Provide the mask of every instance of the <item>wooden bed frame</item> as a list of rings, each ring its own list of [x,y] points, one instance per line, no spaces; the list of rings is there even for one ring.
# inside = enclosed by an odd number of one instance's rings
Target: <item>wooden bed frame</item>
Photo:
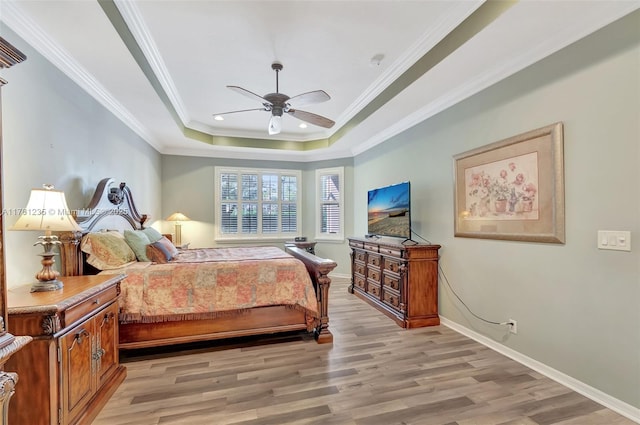
[[[270,306],[251,309],[242,314],[212,319],[196,320],[170,321],[155,323],[119,323],[119,349],[132,349],[226,338],[294,331],[306,330],[307,326],[304,312],[283,306]],[[83,232],[69,232],[58,235],[61,241],[61,274],[67,276],[89,274],[96,274],[84,260],[84,256],[80,249],[80,242],[83,234],[104,229],[114,230],[143,229],[148,216],[139,214],[132,197],[131,192],[124,182],[115,187],[113,178],[104,178],[98,185],[89,206],[77,213],[76,219]],[[284,250],[304,263],[315,287],[320,317],[319,324],[313,332],[318,343],[331,343],[334,337],[329,330],[328,303],[328,294],[331,280],[328,275],[337,265],[334,261],[318,257],[294,246],[286,245]]]

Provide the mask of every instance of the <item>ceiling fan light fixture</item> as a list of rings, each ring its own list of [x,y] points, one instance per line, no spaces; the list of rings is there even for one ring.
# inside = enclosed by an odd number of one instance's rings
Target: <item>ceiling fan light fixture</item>
[[[252,99],[261,101],[262,108],[256,108],[232,111],[221,114],[215,114],[214,117],[226,114],[259,110],[271,113],[271,117],[268,127],[268,134],[271,135],[279,134],[282,130],[282,115],[285,113],[305,122],[324,128],[330,128],[336,123],[325,117],[312,113],[297,109],[298,106],[303,105],[324,102],[330,100],[330,96],[322,90],[317,90],[300,94],[292,97],[279,92],[279,87],[278,74],[283,68],[282,64],[278,62],[273,62],[272,67],[276,75],[276,92],[267,94],[262,96],[238,86],[227,86],[227,88]]]
[[[282,116],[274,115],[273,114],[269,122],[268,131],[269,135],[275,135],[280,133],[282,129]]]

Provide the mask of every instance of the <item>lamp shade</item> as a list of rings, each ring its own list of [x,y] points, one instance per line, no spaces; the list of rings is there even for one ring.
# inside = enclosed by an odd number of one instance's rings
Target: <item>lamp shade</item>
[[[190,219],[185,215],[179,212],[176,212],[172,214],[165,220],[170,221],[189,221]]]
[[[44,189],[32,189],[29,200],[25,209],[21,211],[20,217],[11,228],[11,230],[52,231],[81,231],[81,229],[69,212],[65,197],[64,192],[56,190],[50,185],[44,185]]]

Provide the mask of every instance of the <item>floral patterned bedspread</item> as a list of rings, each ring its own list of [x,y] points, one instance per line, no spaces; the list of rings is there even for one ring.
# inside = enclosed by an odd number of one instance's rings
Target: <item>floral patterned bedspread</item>
[[[305,312],[309,329],[314,328],[319,316],[317,299],[311,280],[303,263],[276,247],[243,247],[239,248],[213,248],[182,251],[176,260],[166,264],[135,263],[122,269],[103,271],[103,274],[123,273],[127,275],[121,284],[120,309],[120,322],[150,322],[213,318],[225,314],[240,314],[248,309],[262,306],[283,305]]]

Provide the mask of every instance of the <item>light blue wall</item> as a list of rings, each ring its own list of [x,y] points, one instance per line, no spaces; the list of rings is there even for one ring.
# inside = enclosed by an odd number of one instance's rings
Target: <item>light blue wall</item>
[[[269,161],[252,161],[164,155],[162,159],[162,209],[164,218],[178,210],[184,213],[193,221],[182,223],[182,241],[191,243],[190,247],[213,247],[221,244],[215,242],[214,174],[216,166],[246,167],[280,169],[291,169],[302,170],[303,189],[302,194],[303,209],[302,214],[303,220],[301,234],[313,239],[315,228],[315,169],[341,166],[345,167],[345,197],[346,201],[345,212],[345,221],[346,235],[350,235],[353,229],[352,192],[351,184],[353,172],[352,159],[346,159],[306,163]],[[348,248],[346,243],[319,242],[316,246],[316,254],[325,258],[339,259],[335,273],[348,275],[350,268],[348,260]],[[173,233],[173,224],[165,221],[163,231],[167,233]]]
[[[2,77],[8,81],[2,91],[3,120],[3,158],[4,206],[6,210],[25,208],[32,188],[41,188],[43,183],[50,183],[64,192],[70,209],[84,208],[88,203],[98,182],[105,177],[112,177],[118,182],[128,182],[136,199],[138,209],[154,218],[160,216],[161,155],[90,96],[4,25],[0,25],[0,35],[28,56],[26,61],[2,72]],[[40,247],[33,247],[38,235],[34,232],[21,232],[6,230],[5,243],[8,287],[30,283],[40,268]],[[5,225],[7,229],[16,221],[17,217],[6,214]]]
[[[450,284],[474,312],[487,319],[500,322],[512,318],[518,321],[518,335],[506,336],[505,327],[485,324],[472,316],[454,297],[445,280],[441,276],[439,306],[443,317],[490,338],[633,406],[640,407],[640,196],[638,188],[640,160],[640,12],[634,14],[573,45],[355,158],[354,169],[355,217],[366,217],[366,204],[358,195],[371,187],[410,179],[412,187],[412,223],[416,232],[434,243],[442,245],[440,264]],[[453,237],[453,155],[557,122],[564,122],[566,241],[564,245],[461,238]],[[596,248],[597,230],[630,230],[634,246],[632,252],[601,251]],[[355,234],[364,234],[367,230],[364,221],[355,220]]]

